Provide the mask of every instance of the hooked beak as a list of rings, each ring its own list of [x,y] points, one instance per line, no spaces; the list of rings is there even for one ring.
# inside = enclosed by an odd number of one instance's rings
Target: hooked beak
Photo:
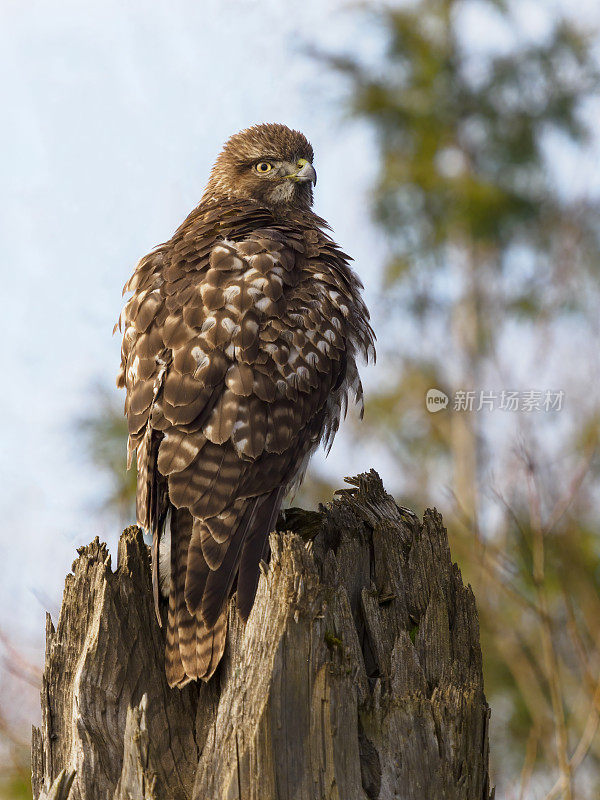
[[[316,185],[317,177],[314,167],[305,159],[300,159],[298,163],[300,167],[297,172],[285,176],[285,178],[290,179],[296,182],[305,182],[310,181],[314,185]]]
[[[310,181],[315,186],[317,182],[317,175],[315,170],[313,166],[307,161],[295,175],[296,180],[303,182]]]

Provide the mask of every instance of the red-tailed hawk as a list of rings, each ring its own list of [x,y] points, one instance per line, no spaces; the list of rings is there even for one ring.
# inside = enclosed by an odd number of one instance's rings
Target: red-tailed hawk
[[[321,441],[330,446],[351,393],[362,406],[362,390],[355,361],[374,357],[374,337],[360,292],[362,285],[348,264],[348,258],[327,235],[327,223],[311,211],[315,173],[312,147],[304,135],[279,124],[256,125],[230,138],[216,161],[202,200],[168,241],[140,260],[124,291],[132,292],[118,323],[123,332],[121,372],[116,383],[127,390],[125,408],[129,426],[129,462],[137,454],[137,523],[153,533],[153,593],[158,614],[160,589],[168,596],[166,670],[170,686],[182,686],[192,679],[210,679],[220,661],[225,643],[228,597],[237,590],[237,609],[244,621],[250,613],[258,582],[260,561],[268,556],[268,539],[287,491],[302,478],[310,457]]]

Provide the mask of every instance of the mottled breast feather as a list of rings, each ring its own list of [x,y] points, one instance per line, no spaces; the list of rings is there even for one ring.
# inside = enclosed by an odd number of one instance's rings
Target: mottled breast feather
[[[355,360],[374,358],[374,338],[366,308],[360,296],[362,285],[343,254],[326,233],[327,223],[309,211],[287,214],[283,220],[252,202],[232,201],[224,203],[205,202],[192,212],[170,240],[141,260],[124,290],[132,292],[118,323],[123,333],[121,369],[117,383],[127,389],[125,408],[129,427],[129,461],[135,452],[138,469],[137,513],[139,525],[153,532],[155,598],[158,607],[157,555],[160,536],[171,536],[171,572],[167,642],[167,671],[171,685],[183,685],[191,678],[212,676],[224,647],[227,598],[236,586],[239,612],[247,618],[256,591],[260,559],[266,555],[268,536],[286,491],[302,477],[308,459],[320,442],[330,446],[350,397],[362,407],[362,389]]]

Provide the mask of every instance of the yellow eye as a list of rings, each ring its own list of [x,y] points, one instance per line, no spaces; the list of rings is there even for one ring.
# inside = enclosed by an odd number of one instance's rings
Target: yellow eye
[[[256,171],[262,174],[268,173],[272,169],[272,165],[266,161],[260,161],[255,166]]]

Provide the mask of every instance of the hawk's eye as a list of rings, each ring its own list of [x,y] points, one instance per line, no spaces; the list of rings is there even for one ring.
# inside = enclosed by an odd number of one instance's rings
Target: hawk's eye
[[[263,174],[267,173],[272,170],[272,166],[269,162],[265,161],[260,161],[255,166],[255,170],[260,173]]]

